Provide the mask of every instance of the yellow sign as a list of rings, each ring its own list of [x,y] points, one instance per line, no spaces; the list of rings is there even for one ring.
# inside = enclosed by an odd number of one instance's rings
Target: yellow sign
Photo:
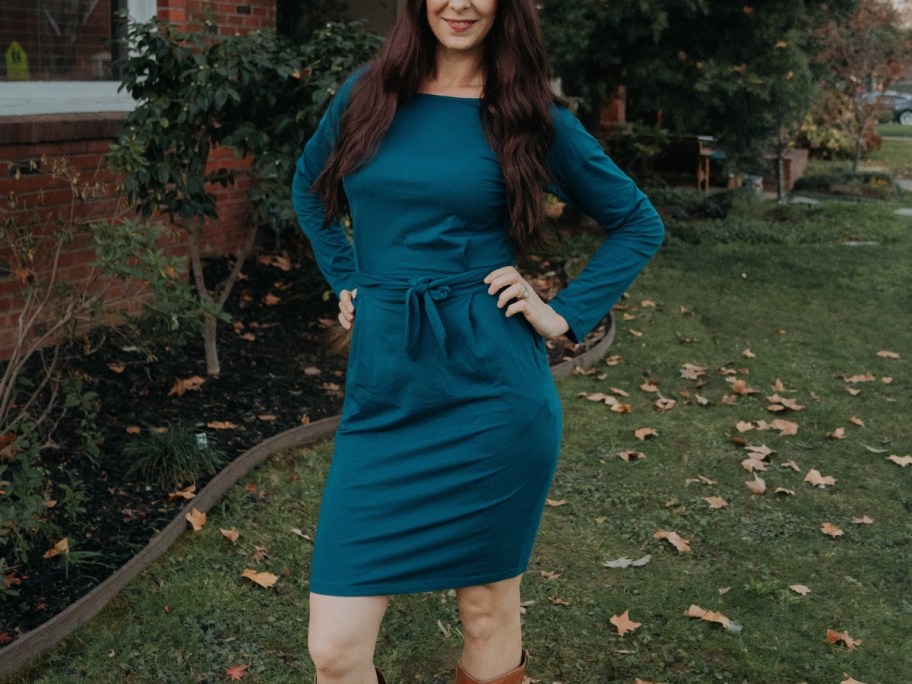
[[[30,78],[27,54],[20,44],[14,40],[10,45],[5,54],[6,70],[6,75],[8,80],[30,80]]]

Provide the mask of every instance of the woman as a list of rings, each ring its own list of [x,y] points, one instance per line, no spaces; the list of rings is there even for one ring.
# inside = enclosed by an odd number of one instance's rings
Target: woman
[[[558,456],[561,434],[561,407],[549,372],[543,338],[565,334],[578,341],[603,317],[660,245],[664,230],[651,204],[550,92],[534,0],[406,0],[377,60],[343,84],[298,163],[293,193],[301,227],[311,240],[318,264],[340,300],[340,324],[353,329],[344,408],[318,522],[311,577],[309,648],[320,684],[371,684],[384,678],[372,666],[377,633],[391,594],[455,589],[465,640],[456,682],[521,683],[527,662],[521,639],[519,584],[528,560]],[[577,205],[607,229],[607,239],[584,272],[549,305],[540,299],[514,266],[515,252],[540,242],[545,187]],[[338,220],[347,210],[352,217],[353,249]]]

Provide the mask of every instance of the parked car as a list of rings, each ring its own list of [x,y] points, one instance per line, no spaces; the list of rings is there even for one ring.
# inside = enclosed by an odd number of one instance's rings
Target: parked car
[[[912,126],[912,94],[906,94],[894,101],[893,108],[893,120],[896,122],[906,126]]]

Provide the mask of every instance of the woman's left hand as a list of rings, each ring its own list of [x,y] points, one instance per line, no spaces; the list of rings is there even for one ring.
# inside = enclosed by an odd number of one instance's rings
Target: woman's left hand
[[[570,330],[567,321],[550,306],[540,298],[529,283],[524,280],[515,267],[507,266],[493,271],[485,277],[484,282],[489,286],[488,293],[492,295],[498,295],[497,306],[502,309],[506,308],[505,314],[508,318],[521,313],[525,318],[540,335],[547,338],[559,336]]]

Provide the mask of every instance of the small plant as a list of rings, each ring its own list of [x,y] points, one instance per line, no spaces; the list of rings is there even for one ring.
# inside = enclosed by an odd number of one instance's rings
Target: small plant
[[[145,432],[126,447],[125,453],[134,460],[127,473],[131,475],[138,475],[163,487],[167,487],[186,482],[194,482],[198,476],[205,474],[215,474],[227,460],[226,454],[207,440],[201,439],[192,429],[180,424],[166,426],[164,430],[150,430]]]

